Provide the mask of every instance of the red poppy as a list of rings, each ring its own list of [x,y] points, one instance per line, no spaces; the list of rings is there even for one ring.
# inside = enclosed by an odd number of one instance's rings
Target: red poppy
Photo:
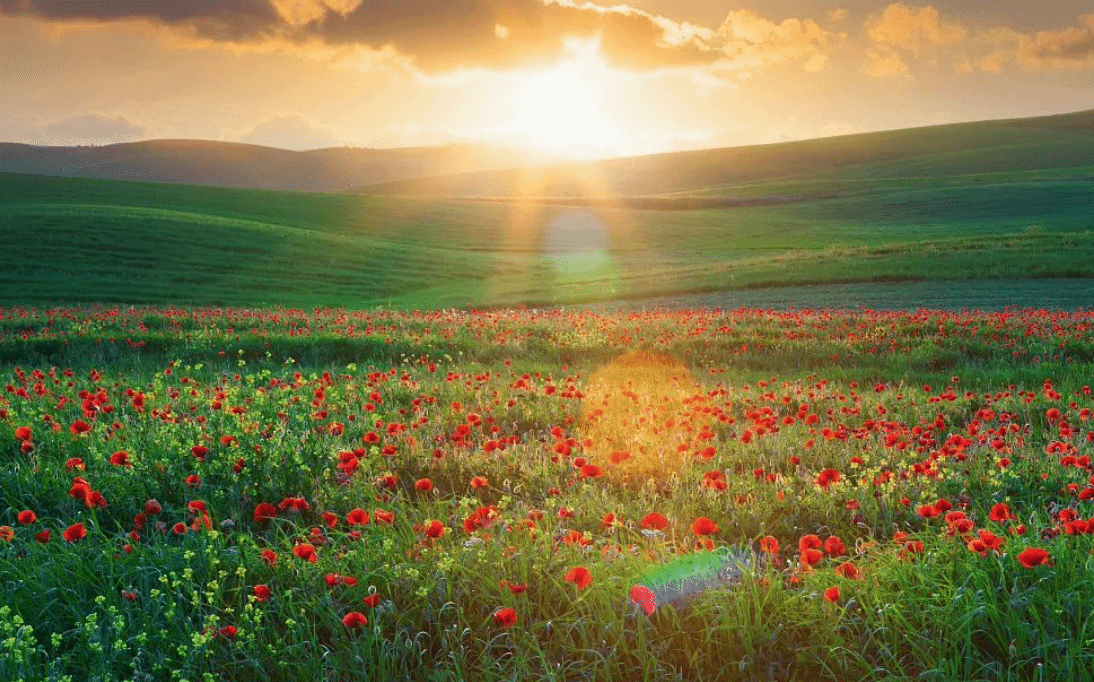
[[[238,629],[235,626],[229,625],[220,628],[217,632],[218,635],[226,638],[227,639],[235,639],[238,633]]]
[[[427,492],[433,489],[433,485],[432,481],[428,478],[423,478],[417,480],[414,485],[415,490]]]
[[[609,456],[609,461],[613,464],[619,464],[631,458],[630,452],[620,451],[613,451]]]
[[[816,484],[826,491],[832,483],[837,483],[840,479],[840,475],[838,471],[831,468],[821,471],[816,480]]]
[[[493,615],[493,619],[495,624],[500,627],[510,627],[516,623],[516,612],[514,608],[508,607],[496,611]]]
[[[850,579],[858,579],[860,574],[857,568],[853,563],[845,562],[836,568],[836,572],[843,577]]]
[[[264,522],[277,517],[277,509],[271,503],[265,502],[261,502],[255,508],[253,516],[255,522]]]
[[[615,524],[616,518],[613,513],[608,513],[602,518],[601,528],[604,529],[608,528]]]
[[[129,460],[129,453],[125,451],[118,451],[111,456],[109,460],[112,465],[129,467],[131,464]]]
[[[669,523],[668,519],[659,513],[651,512],[644,517],[640,522],[640,528],[643,529],[663,531],[668,527]]]
[[[317,562],[317,555],[313,545],[305,543],[302,543],[294,546],[293,553],[300,559],[313,563]]]
[[[700,517],[693,522],[691,526],[692,531],[695,535],[702,536],[706,536],[711,535],[717,532],[719,526],[706,517]]]
[[[811,567],[818,563],[823,557],[823,553],[819,550],[811,548],[808,548],[801,551],[800,560],[802,565],[807,568]]]
[[[343,618],[342,621],[345,627],[353,629],[360,628],[367,625],[368,621],[364,614],[355,611],[347,613]]]
[[[73,543],[79,540],[86,538],[86,530],[83,523],[77,523],[68,527],[63,533],[63,538],[68,542]]]
[[[11,528],[11,526],[4,525],[0,527],[0,541],[11,542],[14,538],[14,529]]]
[[[374,509],[374,517],[378,523],[388,524],[389,525],[393,523],[394,519],[394,512],[388,511],[381,509]]]
[[[35,512],[31,510],[23,510],[17,516],[18,522],[23,525],[28,525],[35,522],[37,520],[37,516]]]
[[[379,594],[373,593],[363,598],[363,603],[370,608],[375,608],[379,605],[380,598]]]
[[[1011,514],[1009,507],[1003,503],[997,503],[992,508],[989,515],[990,520],[997,522],[1001,522],[1013,519],[1015,518]]]
[[[771,536],[766,536],[759,541],[760,550],[773,555],[778,553],[781,548],[777,539]]]
[[[824,543],[823,547],[825,552],[831,556],[839,556],[846,553],[846,548],[840,539],[835,536],[830,536]]]
[[[362,509],[356,508],[349,512],[346,517],[346,522],[351,525],[368,525],[370,520],[368,512]]]
[[[51,538],[51,529],[46,529],[41,531],[35,535],[35,539],[40,543],[47,543]]]
[[[598,478],[602,476],[603,472],[601,468],[594,464],[587,464],[581,467],[580,472],[581,478]]]
[[[77,420],[71,424],[70,431],[75,435],[79,435],[87,433],[91,430],[91,426],[86,422],[81,420]]]
[[[468,535],[472,534],[478,530],[492,525],[500,515],[500,509],[492,507],[481,507],[470,514],[463,522],[463,529]]]
[[[277,557],[276,553],[269,549],[262,550],[261,557],[263,562],[270,566],[276,565],[277,561]]]
[[[565,575],[564,580],[573,583],[581,590],[587,589],[592,580],[591,574],[586,567],[573,567]]]
[[[819,537],[814,534],[808,534],[801,537],[798,544],[799,550],[803,551],[807,549],[818,549],[822,547],[822,543]]]
[[[829,601],[834,603],[839,600],[840,596],[840,591],[838,587],[834,586],[827,589],[824,593],[824,598]]]
[[[188,529],[187,524],[180,522],[173,525],[173,533],[177,535],[182,535],[187,533]]]
[[[486,487],[489,485],[487,478],[482,476],[473,476],[470,481],[470,486],[474,489],[478,489]]]
[[[15,437],[19,440],[26,442],[32,440],[32,431],[30,427],[22,426],[15,429]]]
[[[1018,559],[1023,566],[1027,568],[1031,568],[1038,565],[1048,565],[1050,554],[1046,551],[1040,548],[1031,547],[1026,549],[1018,555]]]
[[[204,461],[208,453],[208,447],[200,445],[196,445],[191,448],[191,453],[194,457],[200,461]]]
[[[271,594],[271,592],[267,585],[263,584],[253,586],[253,592],[257,601],[264,602],[268,600]]]

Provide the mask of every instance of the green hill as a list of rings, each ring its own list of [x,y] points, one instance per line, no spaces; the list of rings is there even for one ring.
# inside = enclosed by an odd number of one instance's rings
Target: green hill
[[[969,124],[732,150],[720,150],[591,164],[634,171],[617,185],[646,195],[555,200],[550,202],[287,192],[0,174],[0,229],[6,266],[0,270],[0,305],[92,302],[312,306],[316,305],[434,307],[559,304],[820,283],[988,280],[999,283],[999,301],[1007,303],[1007,284],[1017,279],[1094,278],[1094,137],[1083,125],[1091,113],[1047,119]],[[766,164],[725,164],[750,155]],[[843,304],[819,293],[817,304]],[[732,185],[750,172],[751,183]]]
[[[486,171],[404,180],[362,188],[360,193],[425,196],[513,198],[528,197],[751,197],[760,196],[793,197],[863,190],[862,183],[890,186],[912,180],[935,180],[942,176],[989,176],[1002,173],[1028,173],[1060,171],[1094,177],[1094,111],[1036,118],[965,123],[806,140],[785,143],[683,152],[529,168]]]

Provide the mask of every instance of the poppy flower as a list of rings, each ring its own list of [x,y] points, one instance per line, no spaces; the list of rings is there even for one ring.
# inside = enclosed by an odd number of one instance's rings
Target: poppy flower
[[[644,530],[652,530],[663,531],[668,527],[669,523],[667,518],[660,514],[655,512],[651,512],[644,517],[640,522],[640,528]]]
[[[32,440],[32,431],[30,427],[22,426],[15,429],[15,437],[19,440],[26,442]]]
[[[846,553],[846,548],[840,539],[835,536],[830,536],[824,543],[823,547],[825,552],[831,556],[839,556]]]
[[[394,512],[388,511],[381,509],[374,509],[374,516],[377,522],[390,525],[394,520]]]
[[[379,605],[380,598],[379,594],[374,593],[370,594],[363,598],[363,603],[370,608],[375,608]]]
[[[347,613],[343,618],[342,621],[345,627],[353,629],[357,629],[367,625],[368,621],[364,614],[355,611]]]
[[[801,537],[799,540],[798,546],[800,551],[804,551],[807,549],[818,549],[823,546],[820,538],[814,534],[808,534]]]
[[[777,539],[771,536],[766,536],[759,541],[760,550],[773,555],[778,553],[781,548]]]
[[[173,525],[173,533],[177,535],[183,535],[187,533],[188,529],[187,524],[180,522]]]
[[[613,451],[609,456],[609,461],[613,464],[619,464],[631,458],[630,452],[620,451]]]
[[[821,471],[816,480],[816,484],[823,489],[827,490],[831,484],[836,483],[840,480],[840,475],[838,471],[831,468]]]
[[[508,607],[498,610],[493,615],[494,624],[501,627],[510,627],[516,623],[516,612],[514,608]]]
[[[824,598],[828,601],[833,603],[839,600],[840,596],[840,591],[838,587],[834,586],[827,589],[824,593]]]
[[[989,515],[990,520],[997,522],[1001,522],[1013,519],[1014,517],[1012,516],[1008,506],[1003,503],[997,503],[992,508]]]
[[[602,476],[603,472],[601,468],[594,464],[587,464],[581,467],[580,472],[581,478],[598,478]]]
[[[564,580],[573,583],[581,590],[587,589],[592,580],[591,574],[586,567],[573,567],[565,575]]]
[[[253,586],[253,592],[257,601],[264,602],[268,600],[271,594],[271,592],[268,586],[263,584]]]
[[[196,445],[191,448],[191,455],[200,461],[205,461],[206,457],[208,453],[208,448],[204,446],[200,445]]]
[[[489,484],[487,478],[482,476],[475,476],[471,478],[470,483],[471,488],[476,489],[480,489],[488,486]]]
[[[11,526],[3,525],[5,526],[0,526],[0,541],[11,542],[14,538],[14,531]]]
[[[718,526],[708,518],[704,517],[700,517],[693,522],[691,526],[692,531],[695,535],[702,536],[706,536],[711,535],[717,532]]]
[[[436,539],[442,537],[446,530],[445,524],[438,520],[432,520],[425,525],[424,532],[427,537]]]
[[[277,557],[276,553],[269,549],[262,550],[261,557],[263,562],[270,566],[276,565],[277,561]]]
[[[293,553],[300,559],[313,563],[317,562],[317,555],[314,546],[306,543],[302,543],[294,546]]]
[[[70,543],[74,543],[82,539],[86,538],[86,530],[83,523],[77,523],[68,527],[62,534],[64,539]]]
[[[277,509],[271,504],[267,502],[261,502],[255,508],[253,516],[255,522],[264,522],[277,517]]]
[[[414,485],[415,490],[424,492],[428,492],[433,489],[433,485],[432,481],[428,478],[423,478],[417,480]]]
[[[35,539],[40,543],[48,543],[51,538],[51,529],[46,529],[41,531],[35,535]]]
[[[91,430],[91,426],[86,422],[81,420],[77,420],[70,425],[70,431],[75,435],[81,435],[87,433]]]
[[[131,465],[129,458],[129,453],[125,451],[118,451],[111,456],[109,460],[112,465],[130,467]]]
[[[31,510],[23,510],[17,516],[18,522],[22,525],[28,525],[35,522],[37,520],[37,516],[35,512]]]
[[[801,563],[804,567],[808,568],[813,566],[819,562],[823,557],[823,554],[819,549],[808,548],[801,551],[800,558]]]
[[[1018,559],[1023,566],[1028,569],[1038,565],[1047,565],[1051,555],[1046,551],[1040,548],[1031,547],[1026,549],[1018,555]]]
[[[217,632],[218,635],[230,640],[235,639],[238,633],[238,629],[235,626],[229,625],[220,628]]]
[[[858,579],[860,574],[857,568],[853,563],[845,562],[836,568],[836,572],[840,575],[848,579]]]
[[[346,522],[351,525],[368,525],[370,521],[370,517],[367,511],[357,508],[349,512],[346,517]]]

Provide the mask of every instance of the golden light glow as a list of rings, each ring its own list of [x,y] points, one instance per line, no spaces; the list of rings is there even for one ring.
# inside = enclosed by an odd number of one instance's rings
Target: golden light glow
[[[561,67],[552,71],[535,75],[525,81],[518,95],[516,131],[529,136],[547,148],[562,151],[593,147],[606,147],[616,142],[620,134],[604,118],[599,106],[596,93],[579,69],[572,67]]]

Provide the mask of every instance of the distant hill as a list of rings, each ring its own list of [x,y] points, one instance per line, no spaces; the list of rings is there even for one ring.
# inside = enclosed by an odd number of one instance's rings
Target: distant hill
[[[552,158],[522,150],[471,144],[391,149],[333,148],[299,152],[248,144],[199,140],[154,140],[92,147],[56,147],[0,142],[0,172],[246,188],[305,191],[336,191],[408,178],[475,171],[551,162]]]
[[[402,180],[358,189],[361,194],[447,197],[591,199],[610,197],[629,198],[623,203],[642,208],[669,208],[678,203],[684,208],[733,205],[732,197],[768,197],[775,201],[819,198],[842,190],[846,184],[918,178],[1041,171],[1094,165],[1094,110],[1039,118],[975,122],[860,134],[783,143],[671,153],[587,162],[560,163],[541,167],[503,169]]]

